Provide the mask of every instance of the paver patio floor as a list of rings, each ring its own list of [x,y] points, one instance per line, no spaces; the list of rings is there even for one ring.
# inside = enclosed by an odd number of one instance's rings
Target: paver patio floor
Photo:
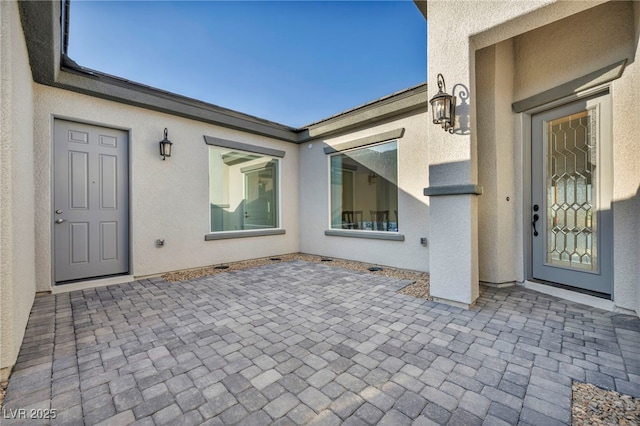
[[[521,424],[546,425],[570,423],[572,378],[640,397],[640,319],[568,302],[518,287],[486,290],[473,310],[468,311],[395,293],[409,282],[296,260],[171,284],[162,279],[143,280],[127,284],[36,298],[21,351],[6,396],[2,425],[23,422],[6,419],[19,409],[57,410],[52,424],[238,424],[247,425],[286,424],[465,424]]]

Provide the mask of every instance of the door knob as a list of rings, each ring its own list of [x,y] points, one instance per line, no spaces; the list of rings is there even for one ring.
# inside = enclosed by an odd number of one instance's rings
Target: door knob
[[[62,219],[57,219],[55,222],[59,224],[64,222],[64,220]]]

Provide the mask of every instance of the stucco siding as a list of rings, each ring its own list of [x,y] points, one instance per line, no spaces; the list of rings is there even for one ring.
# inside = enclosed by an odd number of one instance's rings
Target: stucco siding
[[[300,172],[299,179],[301,190],[299,209],[300,220],[300,248],[302,252],[354,260],[414,270],[429,271],[428,255],[430,246],[425,247],[420,244],[420,237],[428,237],[428,200],[421,194],[428,180],[428,145],[425,135],[429,119],[424,111],[415,113],[339,135],[315,140],[300,145]],[[325,230],[330,229],[330,197],[329,156],[324,152],[324,148],[383,133],[404,127],[404,135],[398,139],[398,205],[399,233],[405,236],[405,241],[390,241],[325,235]]]
[[[494,283],[511,283],[522,280],[523,273],[522,242],[522,222],[520,218],[523,199],[520,182],[522,178],[521,168],[515,165],[522,163],[521,150],[515,140],[515,130],[516,118],[511,110],[513,95],[514,67],[513,46],[512,39],[497,44],[478,51],[476,55],[476,83],[478,99],[482,99],[477,108],[478,134],[478,183],[483,189],[483,194],[478,199],[479,275],[481,282]]]
[[[0,7],[0,203],[0,379],[5,379],[16,360],[35,294],[34,255],[34,203],[33,118],[33,100],[32,83],[25,40],[22,31],[16,2],[1,1]]]
[[[455,86],[467,88],[470,95],[467,101],[458,99],[458,128],[455,135],[446,134],[435,125],[428,128],[430,175],[430,186],[477,183],[484,188],[478,200],[478,215],[474,215],[472,205],[446,216],[434,217],[450,201],[433,199],[430,205],[432,291],[448,291],[450,285],[457,286],[459,295],[474,289],[473,274],[456,267],[463,261],[472,265],[476,257],[479,265],[479,280],[489,282],[522,281],[529,278],[527,236],[530,231],[528,212],[524,212],[528,197],[527,158],[527,113],[515,114],[510,108],[512,103],[544,92],[625,59],[628,63],[622,77],[610,83],[613,117],[614,303],[619,307],[638,311],[640,306],[637,234],[639,233],[637,215],[639,201],[638,144],[632,142],[639,115],[638,94],[640,89],[636,60],[638,49],[638,4],[631,2],[565,2],[557,1],[503,2],[430,2],[428,10],[429,28],[428,75],[433,83],[438,72],[444,74],[449,92],[459,96]],[[470,226],[451,231],[446,225],[454,220],[465,224],[470,213],[470,221],[478,224],[478,252],[446,261],[448,240],[455,240],[472,247],[476,240]],[[430,97],[435,94],[437,86],[429,84]],[[450,271],[456,271],[457,279],[448,279]],[[444,228],[448,235],[437,236]]]
[[[55,117],[129,131],[131,259],[131,275],[142,276],[220,263],[287,253],[299,251],[298,224],[298,145],[118,103],[36,84],[35,89],[35,138],[38,170],[36,231],[39,236],[37,251],[37,268],[39,289],[48,290],[51,285],[51,205],[52,197],[51,180],[52,158],[51,146],[53,123]],[[204,135],[286,151],[281,163],[281,226],[287,232],[283,235],[267,236],[209,241],[203,239],[209,232],[209,147],[204,140]],[[165,126],[173,143],[172,156],[163,162],[158,152],[158,142],[162,139]],[[154,244],[157,239],[165,239],[165,247],[159,248]]]
[[[638,243],[640,235],[640,172],[638,168],[640,161],[640,145],[638,141],[637,130],[640,126],[640,63],[640,47],[638,41],[640,34],[640,4],[635,3],[627,16],[635,20],[631,33],[633,38],[627,43],[631,47],[632,53],[629,57],[629,62],[622,77],[614,82],[612,88],[614,148],[613,152],[614,168],[613,212],[614,218],[614,299],[616,305],[640,313],[640,247]]]
[[[535,95],[622,60],[627,60],[627,66],[621,78],[611,83],[611,94],[613,113],[613,187],[614,247],[613,301],[621,308],[638,310],[637,299],[638,275],[637,264],[638,254],[636,241],[637,231],[637,211],[635,207],[640,178],[637,167],[640,162],[638,146],[633,134],[638,125],[638,70],[634,58],[637,48],[634,19],[634,5],[629,2],[611,2],[593,8],[513,38],[515,65],[514,101]]]
[[[521,35],[514,38],[515,69],[514,100],[524,99],[582,76],[622,60],[633,56],[633,5],[628,2],[611,2],[587,10]]]

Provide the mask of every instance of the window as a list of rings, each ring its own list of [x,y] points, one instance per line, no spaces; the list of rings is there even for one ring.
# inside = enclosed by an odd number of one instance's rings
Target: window
[[[397,141],[345,151],[330,157],[331,175],[331,229],[346,229],[376,231],[398,231],[398,199],[397,176]]]
[[[279,159],[270,156],[210,145],[209,150],[210,232],[279,228]]]

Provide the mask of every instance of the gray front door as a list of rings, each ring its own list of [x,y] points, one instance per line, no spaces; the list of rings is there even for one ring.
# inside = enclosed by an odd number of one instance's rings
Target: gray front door
[[[610,99],[608,94],[577,101],[532,116],[532,190],[531,207],[532,274],[534,279],[551,282],[600,293],[611,294],[613,277],[612,216],[612,136]]]
[[[54,224],[54,278],[57,283],[129,273],[128,180],[128,133],[124,131],[55,119],[54,132],[54,209],[52,217]]]

